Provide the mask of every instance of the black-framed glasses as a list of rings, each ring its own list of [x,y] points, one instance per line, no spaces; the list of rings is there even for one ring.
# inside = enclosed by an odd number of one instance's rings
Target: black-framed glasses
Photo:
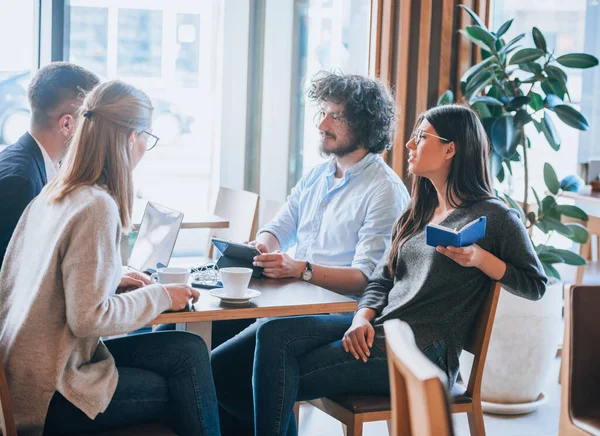
[[[319,126],[323,120],[328,114],[332,119],[333,121],[342,124],[347,124],[347,120],[344,118],[342,114],[333,112],[329,113],[324,112],[323,110],[319,110],[315,115],[313,119],[315,126]]]
[[[146,144],[146,151],[148,151],[154,148],[157,144],[160,138],[157,136],[145,130],[141,132],[144,133],[148,135],[148,138]]]
[[[427,132],[423,129],[422,128],[418,128],[412,133],[411,137],[414,138],[415,142],[416,145],[420,145],[419,144],[425,135],[434,137],[446,142],[451,142],[451,140],[447,139],[431,133]]]

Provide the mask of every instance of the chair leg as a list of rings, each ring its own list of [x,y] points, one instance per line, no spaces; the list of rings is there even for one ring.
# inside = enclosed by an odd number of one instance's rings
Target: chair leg
[[[298,402],[296,402],[294,406],[294,413],[296,421],[296,426],[299,434],[299,428],[300,410],[300,403]]]
[[[342,424],[345,436],[363,436],[363,420],[361,416],[354,415],[352,422],[349,424]]]
[[[392,420],[390,419],[386,421],[388,430],[388,435],[392,436]]]
[[[473,410],[467,413],[470,431],[471,436],[485,436],[485,429],[483,417],[483,413],[481,403],[473,403]]]

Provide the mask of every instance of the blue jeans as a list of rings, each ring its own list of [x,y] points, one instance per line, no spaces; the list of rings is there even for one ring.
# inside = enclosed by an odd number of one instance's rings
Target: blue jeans
[[[384,346],[377,340],[371,350],[371,356],[365,364],[342,349],[341,339],[352,323],[352,316],[323,315],[268,319],[259,321],[214,351],[211,360],[219,404],[223,408],[222,415],[236,418],[235,426],[222,420],[223,428],[232,428],[241,435],[240,427],[245,426],[246,432],[253,427],[255,435],[280,435],[295,436],[297,432],[293,411],[294,402],[339,395],[389,395],[389,377],[387,359]],[[425,354],[436,363],[442,358],[445,364],[445,355],[441,345],[427,348]]]
[[[107,409],[92,420],[57,392],[52,398],[46,418],[44,434],[76,434],[105,431],[112,428],[152,421],[160,421],[171,428],[179,435],[202,435],[211,436],[220,434],[217,403],[210,367],[209,357],[205,343],[199,336],[184,332],[163,332],[131,336],[109,340],[105,343],[115,360],[119,376],[116,390]]]

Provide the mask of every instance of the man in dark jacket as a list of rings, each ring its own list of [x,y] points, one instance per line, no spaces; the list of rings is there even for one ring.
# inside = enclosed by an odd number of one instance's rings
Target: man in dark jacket
[[[27,205],[40,193],[45,184],[55,176],[59,162],[64,156],[69,141],[75,129],[76,112],[82,101],[85,93],[89,91],[100,82],[96,75],[81,67],[65,62],[54,62],[40,69],[34,76],[28,89],[28,97],[32,114],[30,128],[17,142],[0,153],[0,206],[3,210],[0,214],[0,267],[1,267],[9,241],[20,218]]]

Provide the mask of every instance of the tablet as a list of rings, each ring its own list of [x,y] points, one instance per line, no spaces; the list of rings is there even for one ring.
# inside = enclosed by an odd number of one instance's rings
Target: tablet
[[[222,255],[231,258],[240,259],[252,263],[255,256],[260,255],[260,251],[256,247],[248,245],[233,242],[213,237],[211,240],[212,244],[220,251]]]

